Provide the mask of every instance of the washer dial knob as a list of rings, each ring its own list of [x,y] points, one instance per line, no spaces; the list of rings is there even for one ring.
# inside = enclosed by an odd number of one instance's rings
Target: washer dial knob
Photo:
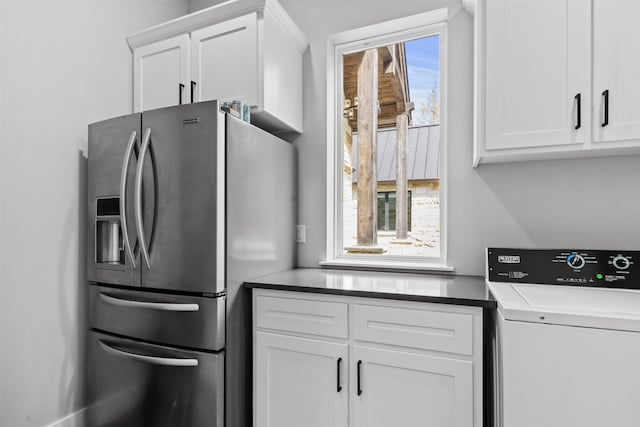
[[[628,258],[624,256],[620,255],[616,255],[618,256],[614,257],[612,262],[614,267],[618,270],[625,270],[629,268],[630,266],[630,262]]]
[[[586,262],[585,261],[584,257],[577,253],[572,253],[567,257],[566,261],[567,265],[576,270],[578,270],[584,267]]]

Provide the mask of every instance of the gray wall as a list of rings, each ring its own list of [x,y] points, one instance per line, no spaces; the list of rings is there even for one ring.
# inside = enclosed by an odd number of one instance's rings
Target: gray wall
[[[461,11],[450,20],[448,57],[449,65],[448,100],[449,133],[448,150],[448,185],[449,263],[454,266],[458,274],[483,274],[484,246],[541,247],[568,247],[640,249],[640,156],[531,162],[500,165],[483,165],[476,169],[472,169],[473,19],[466,11]],[[304,101],[304,134],[294,139],[299,151],[299,203],[299,223],[306,225],[307,243],[298,245],[299,266],[318,267],[318,262],[325,258],[326,208],[326,65],[327,35],[441,7],[459,7],[461,1],[449,0],[372,0],[326,1],[282,0],[283,4],[310,40],[311,45],[305,56]]]
[[[91,1],[53,0],[4,0],[0,1],[0,207],[0,426],[44,426],[82,407],[84,309],[84,233],[86,125],[90,122],[131,111],[131,58],[124,40],[125,35],[207,5],[208,1],[182,0]],[[625,157],[524,163],[471,168],[472,118],[472,18],[462,11],[449,24],[449,157],[449,260],[461,274],[481,274],[484,245],[548,247],[565,246],[638,249],[640,241],[640,157]],[[314,267],[325,257],[326,191],[326,37],[334,33],[448,5],[459,6],[455,0],[283,0],[283,4],[312,42],[305,58],[305,134],[294,138],[300,154],[300,224],[307,224],[307,243],[299,246],[299,265]]]
[[[188,12],[190,13],[195,12],[202,9],[224,2],[226,0],[188,0]]]
[[[186,0],[87,1],[55,0],[39,1],[3,0],[0,4],[0,55],[1,73],[0,96],[2,107],[0,118],[0,238],[2,255],[0,267],[0,425],[10,427],[47,425],[83,407],[85,308],[85,195],[87,123],[132,112],[132,74],[131,55],[124,39],[129,34],[183,14],[188,10]]]

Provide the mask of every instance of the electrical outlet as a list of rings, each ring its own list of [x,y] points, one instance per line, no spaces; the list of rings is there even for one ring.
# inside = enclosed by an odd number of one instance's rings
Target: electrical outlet
[[[306,243],[306,226],[304,225],[297,225],[296,228],[296,243]]]

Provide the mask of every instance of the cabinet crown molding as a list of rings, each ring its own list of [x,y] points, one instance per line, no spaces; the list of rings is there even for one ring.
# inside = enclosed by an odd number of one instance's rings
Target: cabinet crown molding
[[[462,0],[462,6],[469,14],[474,15],[475,11],[476,1],[478,0]]]
[[[192,31],[252,13],[264,14],[265,12],[269,13],[288,31],[299,47],[301,51],[305,50],[309,44],[308,40],[277,0],[230,0],[146,29],[133,34],[125,38],[131,51],[141,46],[164,39],[192,32]]]

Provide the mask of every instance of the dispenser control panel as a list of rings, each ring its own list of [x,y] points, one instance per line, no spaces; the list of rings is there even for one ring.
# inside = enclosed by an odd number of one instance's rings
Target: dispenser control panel
[[[547,284],[612,288],[640,289],[640,251],[596,250],[574,249],[524,249],[502,248],[487,248],[487,276],[489,281],[496,282]]]

